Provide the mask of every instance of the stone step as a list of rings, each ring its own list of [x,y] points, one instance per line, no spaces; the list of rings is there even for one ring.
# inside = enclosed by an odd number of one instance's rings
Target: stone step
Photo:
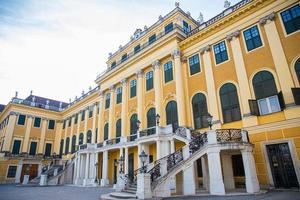
[[[113,192],[108,194],[102,195],[101,194],[101,199],[104,200],[110,200],[121,199],[132,200],[137,199],[136,195],[134,193],[134,195],[129,193],[123,192]]]
[[[129,189],[125,189],[121,191],[124,192],[132,194],[136,194],[136,190],[131,189],[133,190]]]

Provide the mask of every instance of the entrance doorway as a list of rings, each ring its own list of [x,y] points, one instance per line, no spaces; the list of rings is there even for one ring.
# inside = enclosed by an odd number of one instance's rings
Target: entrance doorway
[[[267,152],[270,164],[270,166],[274,183],[275,188],[288,188],[299,187],[299,186],[292,159],[288,143],[279,143],[281,144],[277,144],[267,145]]]
[[[21,176],[20,180],[22,184],[24,175],[27,175],[28,174],[27,170],[29,170],[29,180],[31,180],[36,177],[37,177],[38,173],[38,164],[23,164],[22,169]]]
[[[134,154],[132,153],[130,153],[128,157],[128,173],[129,179],[132,183],[134,179]]]

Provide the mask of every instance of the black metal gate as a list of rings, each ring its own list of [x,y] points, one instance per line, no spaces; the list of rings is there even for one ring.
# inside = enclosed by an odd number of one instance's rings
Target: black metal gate
[[[289,148],[288,143],[281,143],[279,144],[267,145],[267,151],[273,178],[275,188],[286,188],[299,187],[299,186],[292,159]]]

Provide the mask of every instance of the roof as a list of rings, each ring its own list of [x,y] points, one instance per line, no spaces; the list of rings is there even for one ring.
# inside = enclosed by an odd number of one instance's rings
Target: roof
[[[2,112],[4,110],[5,106],[6,105],[0,104],[0,112]]]
[[[61,103],[62,105],[61,109],[62,108],[64,108],[68,106],[68,103],[63,102],[51,99],[38,96],[34,95],[32,95],[28,96],[25,100],[30,101],[32,101],[34,96],[34,102],[38,104],[40,104],[47,105],[47,100],[48,102],[49,100],[49,104],[48,105],[51,106],[59,108]]]

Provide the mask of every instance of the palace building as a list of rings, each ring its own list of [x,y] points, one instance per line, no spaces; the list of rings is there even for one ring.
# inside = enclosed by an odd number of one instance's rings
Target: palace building
[[[165,16],[161,16],[153,25],[136,30],[128,43],[120,47],[116,52],[109,55],[106,70],[96,77],[97,87],[88,91],[68,104],[30,94],[25,100],[16,96],[6,105],[0,106],[0,183],[22,183],[48,185],[67,183],[78,185],[114,185],[116,190],[134,194],[139,198],[177,194],[189,195],[199,192],[221,195],[238,189],[250,193],[259,192],[260,188],[299,188],[300,177],[300,5],[298,0],[243,0],[229,7],[208,21],[196,21],[176,3],[175,8]]]

